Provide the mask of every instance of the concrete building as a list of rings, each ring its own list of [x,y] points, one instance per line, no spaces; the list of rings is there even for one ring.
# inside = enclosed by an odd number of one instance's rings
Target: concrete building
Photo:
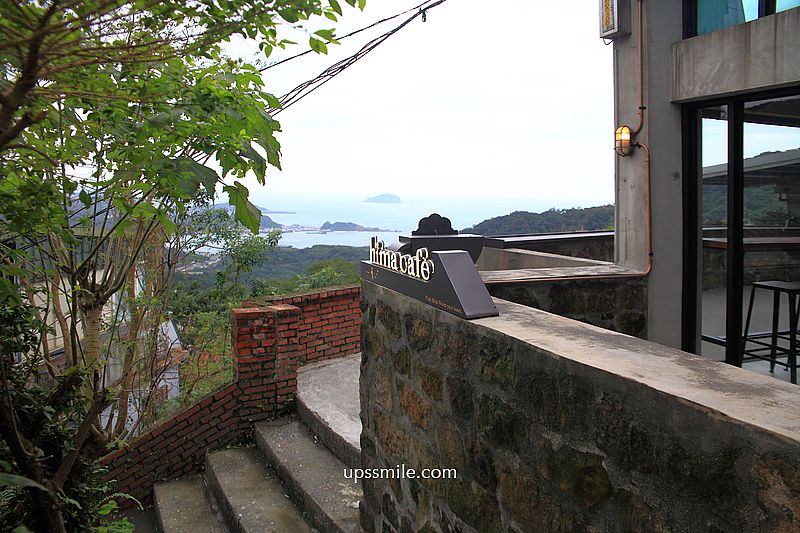
[[[800,175],[794,159],[800,146],[800,23],[800,3],[783,1],[717,2],[698,0],[680,3],[663,1],[619,2],[619,8],[629,10],[629,34],[614,40],[615,116],[617,124],[628,124],[637,131],[633,140],[647,148],[616,160],[617,210],[616,259],[619,264],[641,271],[648,270],[649,239],[652,243],[652,265],[648,279],[648,339],[696,353],[714,353],[713,339],[723,340],[726,361],[741,365],[744,309],[754,280],[797,281],[798,270],[796,201]],[[770,153],[779,159],[756,169],[757,160]]]

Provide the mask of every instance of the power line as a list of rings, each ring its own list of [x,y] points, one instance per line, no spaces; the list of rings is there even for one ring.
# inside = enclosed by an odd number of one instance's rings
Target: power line
[[[365,31],[381,24],[397,18],[410,12],[421,9],[426,4],[432,0],[426,0],[425,2],[389,17],[379,20],[369,25],[354,31],[336,39],[337,41],[341,41],[347,38]],[[287,62],[314,52],[310,49],[276,62],[259,69],[259,72],[264,72],[267,70]]]
[[[281,107],[271,109],[270,113],[274,116],[301,100],[344,71],[410,23],[419,16],[425,21],[427,11],[447,1],[447,0],[429,0],[410,9],[384,20],[391,20],[416,9],[416,12],[396,27],[370,41],[354,54],[330,66],[314,78],[299,85],[280,98]],[[372,26],[367,27],[347,35],[346,37],[364,30]]]

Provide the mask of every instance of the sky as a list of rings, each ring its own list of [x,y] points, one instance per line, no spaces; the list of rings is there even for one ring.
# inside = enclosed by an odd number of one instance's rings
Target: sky
[[[597,2],[585,0],[564,9],[563,3],[522,0],[450,0],[428,11],[426,23],[418,18],[346,71],[278,116],[283,132],[277,136],[282,145],[282,171],[269,171],[266,188],[247,180],[253,202],[274,209],[281,198],[303,195],[364,198],[384,192],[406,197],[456,197],[471,201],[508,199],[509,209],[542,210],[551,207],[595,206],[614,202],[612,49],[598,37]],[[279,96],[361,47],[368,39],[357,36],[330,47],[328,56],[310,54],[265,72],[266,89]],[[419,4],[422,0],[369,0],[363,13],[340,2],[346,11],[337,26],[338,36]],[[300,44],[270,60],[306,50],[308,38],[296,33],[286,35]],[[247,58],[257,49],[252,43],[237,41],[229,51]],[[369,37],[388,31],[407,16],[379,26]],[[324,20],[310,27],[331,27]]]

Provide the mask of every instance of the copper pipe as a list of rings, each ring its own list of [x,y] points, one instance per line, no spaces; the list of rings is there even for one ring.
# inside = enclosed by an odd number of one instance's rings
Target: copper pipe
[[[652,266],[653,251],[652,228],[652,212],[651,189],[651,157],[649,148],[646,144],[641,142],[636,144],[646,152],[645,165],[646,165],[647,187],[647,233],[648,247],[647,270],[641,275],[645,276],[651,272]]]
[[[639,71],[639,93],[640,98],[639,107],[639,124],[632,132],[632,136],[634,136],[642,130],[644,123],[644,112],[646,108],[644,104],[644,85],[643,62],[644,58],[643,45],[643,35],[644,31],[643,24],[643,8],[642,6],[643,0],[638,0],[638,31]]]

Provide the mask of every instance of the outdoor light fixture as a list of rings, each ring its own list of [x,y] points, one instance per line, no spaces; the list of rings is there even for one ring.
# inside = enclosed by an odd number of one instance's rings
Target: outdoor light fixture
[[[632,142],[632,133],[630,127],[626,125],[622,125],[615,130],[615,139],[614,148],[617,154],[623,157],[627,157],[633,152],[634,146]]]

